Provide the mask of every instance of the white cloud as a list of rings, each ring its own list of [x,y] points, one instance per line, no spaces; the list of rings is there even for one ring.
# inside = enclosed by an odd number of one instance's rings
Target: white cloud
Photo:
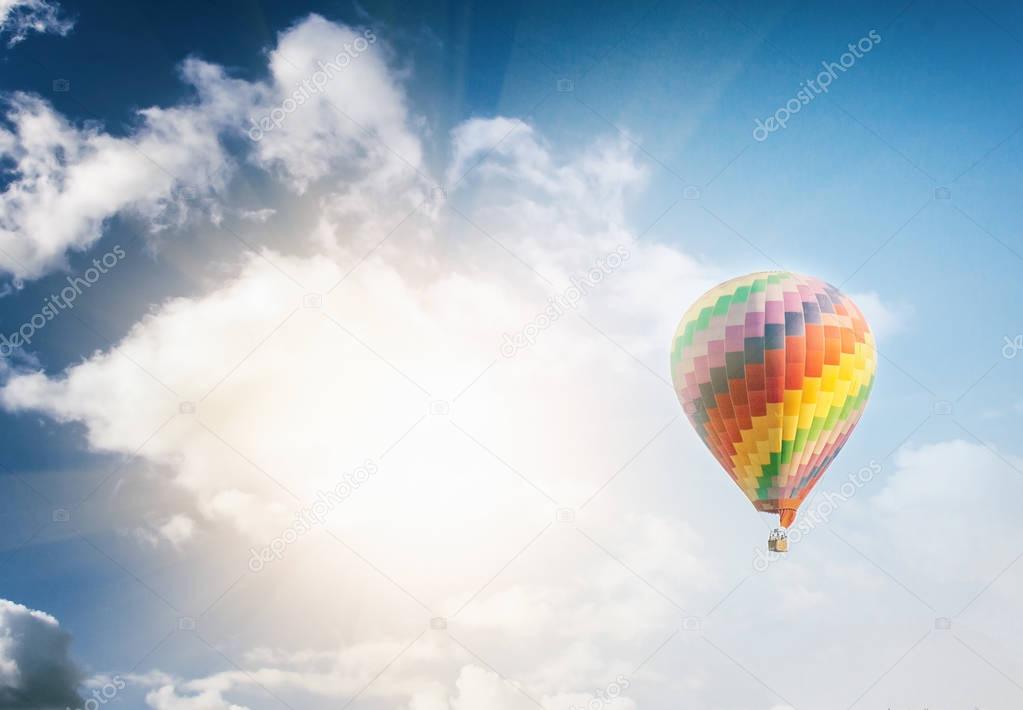
[[[0,390],[0,401],[8,410],[33,410],[85,426],[90,444],[98,450],[136,455],[169,475],[194,501],[189,511],[167,511],[202,525],[231,524],[252,544],[265,543],[290,523],[292,512],[367,458],[380,459],[380,470],[327,525],[381,567],[394,570],[441,614],[451,614],[485,585],[499,565],[552,520],[555,506],[537,487],[571,506],[584,501],[677,411],[669,388],[607,338],[568,313],[534,347],[509,360],[500,356],[501,337],[536,319],[553,295],[619,245],[629,245],[629,262],[593,288],[579,308],[663,370],[660,339],[636,323],[658,323],[667,338],[680,304],[709,285],[698,264],[667,248],[634,243],[623,214],[626,194],[641,187],[645,174],[628,143],[600,141],[577,159],[558,158],[529,130],[492,159],[501,164],[462,186],[474,201],[473,219],[489,238],[454,213],[424,209],[351,272],[324,256],[293,256],[267,250],[231,268],[209,293],[160,303],[116,345],[57,376],[21,371]],[[465,629],[515,634],[515,599],[542,599],[541,613],[559,619],[571,651],[537,669],[515,670],[558,708],[604,684],[661,631],[668,604],[585,539],[572,534],[571,544],[583,547],[597,586],[544,581],[542,573],[509,588],[496,586],[465,611]],[[393,645],[374,640],[351,646],[359,658],[329,668],[267,666],[154,688],[147,697],[154,708],[216,707],[253,682],[338,698],[359,690],[394,653]],[[344,264],[354,263],[396,223],[384,186],[394,187],[391,165],[366,165],[357,201],[347,187],[329,196],[308,241]],[[607,540],[649,578],[685,594],[714,578],[706,561],[688,551],[700,544],[693,530],[650,516],[636,523],[640,545],[609,535]],[[374,694],[411,699],[431,677],[456,677],[451,666],[443,674],[406,671],[373,688]],[[470,671],[446,703],[465,709],[479,697],[505,698]],[[646,402],[627,423],[597,415],[609,400]],[[619,652],[601,650],[608,639],[596,618],[621,624],[627,641]],[[304,290],[325,293],[340,282],[319,310],[303,307]],[[421,419],[436,399],[451,402],[452,415]],[[295,570],[297,579],[327,579],[321,565],[309,564]],[[429,183],[411,176],[411,193],[396,195],[408,205]],[[197,415],[180,414],[179,399],[198,403]],[[641,275],[629,269],[657,262],[666,266]],[[353,241],[345,227],[355,214],[361,226]],[[488,452],[512,458],[522,478]],[[535,629],[537,614],[521,607],[517,612]],[[480,147],[464,143],[458,153],[468,160]],[[193,527],[174,524],[163,536],[172,537]],[[449,667],[466,653],[440,653]],[[554,387],[561,396],[538,410]],[[353,590],[352,605],[372,603]],[[536,444],[522,447],[523,434]]]
[[[147,693],[145,700],[148,706],[154,710],[248,710],[247,707],[225,701],[219,691],[213,690],[206,690],[193,694],[179,695],[174,687],[169,684]]]
[[[156,550],[163,542],[180,551],[193,537],[196,529],[196,522],[186,514],[176,513],[160,522],[146,524],[137,526],[130,530],[119,530],[120,535],[131,535],[139,545]]]
[[[127,680],[137,686],[153,689],[146,694],[147,703],[156,710],[234,710],[241,707],[230,703],[226,696],[247,691],[265,695],[266,691],[283,696],[299,693],[327,700],[349,699],[359,693],[365,698],[390,698],[414,695],[417,689],[430,681],[430,675],[406,666],[387,683],[373,684],[369,681],[399,655],[413,663],[433,663],[443,655],[436,641],[424,638],[409,648],[408,641],[378,639],[347,644],[337,650],[291,651],[260,648],[246,654],[238,668],[186,680],[160,672],[128,676]]]
[[[298,654],[300,663],[306,666],[306,671],[288,667],[287,659],[277,657],[280,666],[252,666],[243,671],[231,671],[191,680],[174,679],[162,674],[131,678],[138,684],[156,686],[146,694],[146,702],[154,710],[248,710],[225,699],[226,694],[246,689],[285,694],[296,691],[328,699],[345,700],[357,693],[365,700],[407,697],[400,704],[408,710],[522,710],[539,705],[546,710],[569,710],[597,702],[615,710],[637,710],[636,702],[624,694],[632,682],[622,676],[612,678],[608,686],[584,692],[533,695],[531,690],[475,663],[452,663],[442,672],[428,674],[412,671],[392,672],[389,683],[367,684],[367,676],[380,669],[372,663],[387,663],[387,657],[374,651],[393,653],[401,648],[378,645],[377,650],[362,646],[337,654],[316,654],[315,663],[333,662],[322,670],[310,670],[310,654]],[[345,665],[346,658],[357,663],[360,670]],[[449,675],[451,679],[450,685],[439,680]],[[451,654],[451,662],[464,654]],[[437,652],[432,646],[426,655]]]
[[[54,375],[20,369],[0,390],[1,406],[82,424],[93,449],[139,457],[140,467],[163,471],[191,504],[155,512],[141,537],[153,544],[161,537],[180,547],[202,527],[231,526],[250,545],[265,544],[292,522],[292,513],[368,458],[381,469],[324,525],[381,568],[393,571],[440,615],[452,615],[471,600],[458,622],[467,634],[515,638],[532,650],[513,663],[514,676],[558,710],[592,695],[656,643],[673,607],[619,563],[574,531],[557,538],[522,576],[487,585],[497,570],[552,520],[556,505],[579,506],[678,412],[661,353],[682,308],[718,276],[675,249],[636,242],[624,216],[628,197],[642,188],[648,174],[629,141],[601,139],[575,157],[562,157],[529,126],[501,118],[471,121],[453,132],[454,175],[484,160],[446,199],[458,199],[474,224],[436,199],[401,83],[376,41],[313,97],[249,147],[248,160],[280,177],[295,196],[323,181],[314,228],[290,235],[295,254],[266,250],[235,265],[218,265],[219,279],[204,293],[159,303],[112,348]],[[21,133],[52,136],[24,157],[22,173],[48,185],[55,170],[64,177],[46,203],[31,190],[15,207],[20,225],[69,203],[74,206],[47,245],[8,238],[42,273],[70,247],[91,244],[107,218],[125,209],[157,214],[181,187],[138,164],[134,184],[111,202],[71,199],[78,169],[141,142],[166,148],[192,176],[186,183],[216,193],[232,167],[214,136],[236,116],[260,117],[360,33],[313,16],[280,36],[265,83],[232,82],[215,66],[189,61],[184,74],[200,92],[196,104],[147,114],[147,128],[115,145],[105,134],[73,129],[40,103]],[[328,697],[351,697],[407,644],[405,622],[380,608],[380,596],[300,554],[316,542],[287,551],[295,608],[277,612],[332,615],[309,595],[328,584],[367,617],[341,620],[352,637],[343,652],[288,661],[285,639],[266,639],[275,650],[239,672],[152,684],[146,701],[156,709],[224,708],[253,683]],[[402,657],[409,663],[366,692],[427,708],[516,707],[525,697],[477,666],[466,651],[423,639]],[[588,526],[648,580],[688,600],[718,581],[693,528],[650,515],[630,521],[631,539],[596,515]],[[504,333],[519,332],[601,257],[622,248],[630,257],[514,359],[500,356]],[[175,132],[212,129],[192,150],[172,150]],[[451,414],[425,417],[433,400],[447,401]],[[306,291],[325,294],[322,309],[304,307]],[[623,405],[639,414],[624,419],[606,414]],[[492,154],[487,141],[516,129]],[[572,571],[549,548],[580,560]],[[197,414],[183,414],[179,399],[197,404]],[[347,120],[329,102],[340,105],[370,136]],[[566,648],[548,647],[548,631]]]
[[[1015,543],[1016,514],[1013,502],[1023,493],[1023,461],[1011,454],[1004,454],[975,441],[953,439],[901,450],[894,459],[895,469],[885,480],[884,488],[869,501],[869,509],[876,522],[876,538],[884,541],[884,547],[871,552],[880,561],[898,570],[899,578],[914,589],[933,590],[931,597],[944,608],[959,608],[1009,560],[1019,552]],[[948,576],[948,560],[956,560],[956,574]]]
[[[0,36],[8,34],[7,44],[10,47],[24,40],[30,32],[47,33],[66,35],[73,27],[74,21],[62,15],[60,5],[50,0],[0,0]]]
[[[294,501],[268,478],[251,476],[251,465],[189,418],[176,415],[179,404],[166,388],[193,402],[204,398],[201,418],[229,442],[239,433],[255,447],[245,452],[288,490],[307,496],[326,481],[335,448],[361,441],[362,452],[347,451],[349,467],[385,448],[424,413],[429,398],[453,398],[498,356],[503,332],[517,331],[544,309],[546,296],[619,245],[630,244],[631,263],[674,265],[656,273],[662,286],[652,285],[650,276],[623,268],[593,290],[588,307],[628,327],[651,320],[667,330],[677,313],[671,291],[682,301],[705,286],[697,265],[663,247],[635,245],[625,226],[623,194],[641,185],[644,174],[626,142],[599,143],[575,161],[557,161],[526,128],[504,155],[495,155],[503,177],[477,178],[475,219],[500,245],[481,235],[454,214],[441,223],[429,215],[415,218],[410,234],[396,236],[365,260],[326,301],[324,313],[299,308],[303,293],[280,273],[284,271],[312,291],[326,292],[347,274],[328,259],[265,252],[247,263],[219,289],[205,296],[168,301],[139,323],[113,351],[99,354],[56,379],[37,373],[13,377],[0,394],[8,409],[42,409],[61,421],[83,421],[96,449],[130,453],[159,429],[144,451],[149,459],[172,470],[179,484],[196,494],[202,514],[266,534],[280,527]],[[629,375],[613,386],[628,393],[630,378],[655,387],[658,383],[599,333],[568,317],[544,339],[589,367],[625,367]],[[336,256],[361,254],[347,243],[335,208],[345,191],[331,197],[310,239]],[[524,357],[499,367],[515,378],[549,378],[546,360]],[[363,224],[368,241],[383,239],[394,220],[381,218],[385,207],[365,203],[376,219]],[[450,426],[442,437],[462,444],[444,447],[459,457],[473,456],[479,448]],[[294,427],[302,421],[304,447],[284,450],[274,433]],[[456,153],[464,158],[479,149],[467,135],[485,129],[476,120],[472,131],[456,131]],[[656,333],[636,342],[628,331],[622,339],[646,353],[661,349]],[[234,373],[231,368],[271,332],[276,334]],[[313,19],[292,32],[328,32],[321,20]],[[596,479],[568,482],[580,496]],[[548,284],[530,272],[531,265],[559,283]],[[516,175],[514,188],[491,182]],[[574,386],[585,392],[587,378],[578,373]],[[518,405],[525,416],[532,406],[527,396]],[[203,66],[200,74],[220,77],[215,68]],[[660,299],[645,300],[649,289],[660,291]],[[291,389],[260,384],[293,382]],[[231,102],[208,98],[203,106]],[[342,412],[333,402],[351,402]],[[549,168],[557,179],[541,178]],[[385,163],[372,170],[391,172]],[[337,430],[350,434],[338,441]]]
[[[92,126],[74,127],[40,98],[20,93],[9,98],[6,116],[8,127],[0,126],[0,156],[13,162],[13,179],[0,196],[0,268],[22,278],[36,278],[65,264],[67,251],[86,249],[100,237],[105,221],[124,211],[148,220],[152,229],[157,231],[186,218],[193,197],[199,198],[223,185],[231,163],[216,137],[221,119],[220,107],[207,100],[198,105],[167,109],[151,108],[140,112],[142,125],[134,135],[118,139]],[[192,61],[185,66],[184,76],[200,88],[226,80],[213,68]]]
[[[912,306],[904,303],[893,304],[886,301],[875,291],[849,294],[852,299],[861,310],[876,338],[881,340],[901,331],[912,317],[914,312]]]
[[[70,636],[62,629],[55,617],[0,598],[0,708],[15,710],[27,707],[36,707],[46,710],[78,705],[81,701],[77,689],[84,677],[78,667],[69,655]]]
[[[328,175],[350,181],[358,175],[368,176],[369,189],[380,190],[408,180],[410,173],[421,169],[422,149],[418,138],[410,129],[405,93],[388,64],[387,55],[372,31],[338,25],[314,14],[279,35],[277,44],[269,56],[270,79],[257,102],[250,107],[245,127],[249,136],[257,137],[252,158],[257,164],[279,172],[296,190],[303,190],[311,183]]]
[[[411,128],[403,90],[390,73],[385,50],[372,33],[338,25],[313,15],[281,34],[269,57],[271,78],[264,83],[229,79],[220,68],[191,58],[182,65],[182,79],[198,94],[195,103],[169,108],[152,107],[139,112],[140,126],[130,135],[116,138],[95,125],[75,127],[38,97],[20,93],[9,96],[5,127],[0,123],[0,157],[12,161],[13,181],[0,196],[0,269],[23,278],[35,278],[64,265],[67,251],[86,249],[99,238],[106,220],[123,213],[143,218],[153,232],[183,225],[190,214],[203,209],[218,223],[222,210],[213,198],[224,189],[236,167],[225,148],[224,139],[247,135],[251,119],[258,121],[283,106],[292,107],[296,90],[305,91],[310,97],[258,141],[245,141],[248,162],[281,175],[298,192],[331,173],[348,185],[334,200],[351,211],[354,205],[380,205],[401,190],[411,206],[422,202],[421,147]],[[322,66],[329,70],[326,82],[317,81]],[[348,57],[346,67],[338,63],[341,56]],[[253,215],[264,219],[265,210]]]
[[[186,515],[180,514],[176,514],[164,523],[160,525],[158,529],[161,535],[175,547],[180,547],[185,543],[192,538],[195,530],[195,521]]]
[[[626,138],[599,141],[572,163],[559,163],[531,126],[519,120],[499,117],[492,119],[470,119],[453,130],[454,158],[447,174],[448,182],[455,182],[464,175],[471,182],[485,181],[495,190],[510,189],[529,202],[529,211],[533,216],[559,207],[559,202],[575,210],[574,218],[600,230],[621,229],[626,196],[643,186],[647,177],[647,167],[637,160]]]
[[[496,674],[476,666],[468,666],[462,669],[455,683],[456,693],[449,697],[445,688],[439,685],[430,686],[416,693],[409,704],[409,710],[474,710],[478,708],[488,708],[488,710],[524,710],[535,705],[530,698],[525,696],[509,682],[502,679]]]

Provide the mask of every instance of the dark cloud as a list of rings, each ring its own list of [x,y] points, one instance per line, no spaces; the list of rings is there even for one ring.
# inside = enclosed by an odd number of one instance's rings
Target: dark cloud
[[[48,710],[52,708],[82,707],[83,701],[77,690],[83,679],[82,672],[69,656],[70,635],[61,629],[57,620],[47,614],[29,609],[19,604],[0,599],[0,710]]]

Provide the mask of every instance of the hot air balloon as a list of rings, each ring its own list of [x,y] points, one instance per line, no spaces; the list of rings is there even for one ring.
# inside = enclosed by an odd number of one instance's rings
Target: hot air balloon
[[[859,308],[835,287],[816,278],[783,271],[756,272],[724,282],[701,296],[684,315],[673,338],[671,369],[675,389],[687,417],[713,455],[758,511],[779,515],[780,525],[769,537],[769,550],[787,552],[787,529],[795,519],[799,506],[838,454],[861,417],[875,378],[876,354],[873,336]]]

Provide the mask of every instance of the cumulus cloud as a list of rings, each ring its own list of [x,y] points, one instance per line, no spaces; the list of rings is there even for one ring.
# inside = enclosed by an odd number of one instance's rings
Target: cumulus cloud
[[[176,514],[158,528],[160,534],[174,546],[179,547],[192,538],[195,528],[195,522],[188,515]]]
[[[227,702],[219,691],[212,689],[203,690],[192,694],[179,694],[173,685],[165,685],[147,693],[145,699],[148,706],[154,710],[250,710],[245,706]]]
[[[349,274],[335,262],[361,259],[362,242],[351,243],[343,226],[350,215],[336,206],[349,198],[347,187],[327,199],[318,224],[308,238],[336,258],[298,257],[267,251],[247,261],[218,289],[204,296],[170,300],[136,325],[114,351],[99,354],[57,378],[31,372],[11,379],[0,395],[9,410],[39,409],[58,419],[85,423],[92,446],[105,451],[132,452],[156,430],[145,455],[172,471],[178,483],[196,494],[202,515],[266,533],[289,515],[289,492],[310,496],[338,464],[333,450],[355,441],[363,445],[362,458],[382,450],[422,415],[431,398],[452,398],[499,357],[503,334],[521,331],[602,257],[619,249],[627,251],[627,264],[589,287],[579,311],[623,325],[622,340],[642,354],[659,351],[662,342],[647,333],[638,341],[628,329],[652,322],[667,330],[678,315],[674,304],[696,295],[709,281],[695,261],[661,246],[636,244],[625,225],[623,195],[643,184],[644,172],[626,142],[599,142],[580,158],[559,162],[528,127],[487,160],[475,182],[473,226],[454,213],[441,220],[432,214],[419,215],[407,233],[391,238]],[[658,382],[597,331],[566,313],[564,321],[544,334],[545,352],[575,359],[586,368],[624,368],[630,372],[608,386],[629,396],[632,378],[654,387]],[[250,464],[180,411],[168,388],[190,402],[201,401],[202,420],[230,442],[235,428],[256,448],[246,453],[274,478],[252,478]],[[585,392],[587,375],[552,371],[545,356],[520,358],[499,367],[515,382],[563,376],[562,383]],[[495,118],[496,132],[477,120],[455,132],[456,160],[470,160],[483,149],[479,134],[498,135],[508,124]],[[382,240],[393,226],[383,207],[363,202],[376,218],[363,223],[367,241]],[[273,433],[292,428],[302,420],[304,446],[284,447]],[[322,312],[302,308],[304,295],[294,280],[313,292],[328,293]],[[466,457],[475,445],[450,426],[443,437],[464,443],[448,450]],[[597,480],[552,480],[579,495]],[[314,19],[291,32],[327,32],[322,20]],[[483,419],[498,441],[511,437],[508,429]],[[515,407],[526,413],[531,407],[528,387]],[[294,381],[290,390],[259,384]],[[244,355],[265,340],[255,358]],[[374,169],[389,174],[391,166],[378,164]],[[331,404],[342,400],[353,405],[340,409]],[[554,474],[557,457],[544,465]],[[234,372],[230,363],[247,361]],[[646,299],[652,288],[661,298]],[[659,261],[666,268],[646,270]],[[130,361],[145,363],[145,372]]]
[[[47,0],[0,0],[0,37],[8,34],[7,43],[9,47],[21,42],[32,32],[66,35],[73,27],[74,21],[64,16],[58,3]]]
[[[35,278],[64,265],[67,251],[86,249],[99,238],[104,222],[121,213],[141,217],[155,232],[182,225],[192,212],[206,210],[215,221],[221,219],[215,196],[224,189],[237,166],[225,148],[225,140],[250,135],[255,121],[259,140],[243,140],[242,157],[247,163],[280,175],[297,192],[331,173],[348,185],[337,201],[348,209],[377,203],[399,190],[413,192],[406,201],[416,205],[426,193],[421,186],[421,144],[412,129],[403,91],[388,67],[386,51],[373,33],[331,23],[314,14],[281,34],[269,58],[270,79],[251,83],[229,78],[221,68],[191,58],[181,65],[181,78],[197,97],[193,103],[167,108],[153,107],[140,111],[138,129],[124,137],[114,137],[97,125],[73,126],[40,97],[17,93],[7,97],[4,121],[0,125],[0,157],[12,163],[10,184],[0,196],[0,269],[22,278]],[[276,124],[258,130],[259,121],[272,117]],[[253,213],[260,220],[269,214],[264,211]]]
[[[467,710],[484,707],[495,710],[521,710],[535,706],[531,698],[523,695],[513,684],[500,678],[497,674],[476,666],[468,666],[462,669],[455,683],[455,693],[449,696],[446,688],[439,684],[431,685],[415,694],[408,706],[409,710]]]
[[[69,706],[76,707],[82,702],[77,689],[85,677],[69,655],[70,635],[64,631],[53,616],[0,598],[0,708],[14,710],[31,707],[45,710]]]
[[[357,174],[371,176],[372,190],[387,187],[393,180],[404,180],[422,165],[422,148],[418,136],[410,129],[405,93],[389,65],[387,54],[374,32],[336,24],[314,14],[281,35],[269,58],[270,79],[262,88],[260,99],[249,108],[247,135],[254,140],[253,161],[282,175],[296,189],[301,190],[326,175],[350,179]]]
[[[622,710],[636,710],[637,705],[626,693],[632,682],[623,676],[616,677],[605,687],[583,692],[532,695],[530,690],[476,663],[455,663],[444,673],[426,674],[406,671],[393,674],[388,684],[369,685],[365,676],[374,670],[372,662],[387,662],[379,651],[394,653],[395,649],[378,644],[377,648],[357,647],[358,654],[347,652],[336,654],[298,654],[296,660],[303,668],[289,667],[288,659],[277,657],[278,666],[251,666],[242,671],[227,672],[190,680],[174,679],[162,674],[133,678],[138,685],[156,686],[144,696],[148,706],[156,710],[248,710],[247,706],[237,705],[224,698],[226,694],[243,690],[261,689],[276,693],[298,690],[316,697],[337,700],[349,699],[357,694],[366,699],[389,699],[405,696],[400,706],[412,710],[524,710],[538,705],[546,710],[570,710],[598,702]],[[425,650],[411,654],[422,658],[436,655],[438,648],[430,646]],[[326,660],[335,664],[320,670],[311,670],[310,665],[324,664]],[[449,685],[441,681],[449,672],[452,680]],[[360,670],[345,663],[356,661]]]
[[[297,692],[316,698],[336,701],[351,698],[358,694],[368,699],[390,698],[415,695],[416,689],[430,682],[429,674],[405,668],[386,684],[373,685],[371,681],[381,668],[400,655],[414,663],[435,661],[442,654],[436,640],[424,639],[410,647],[407,641],[378,638],[373,640],[356,642],[334,650],[287,650],[262,647],[251,650],[240,659],[235,669],[192,678],[179,678],[160,671],[129,675],[126,679],[133,685],[147,689],[145,702],[155,710],[248,710],[245,706],[232,704],[227,696],[243,692],[272,693],[284,696]]]
[[[24,279],[35,278],[65,265],[68,251],[86,249],[100,237],[104,223],[119,213],[128,213],[147,220],[152,230],[159,231],[184,219],[195,200],[223,186],[231,163],[216,136],[225,118],[225,108],[205,93],[211,86],[228,81],[218,70],[197,62],[188,62],[182,75],[201,92],[198,104],[167,109],[151,108],[140,112],[141,125],[135,134],[118,139],[94,126],[75,127],[40,98],[19,92],[7,98],[4,123],[0,123],[0,157],[11,162],[11,181],[0,195],[0,269]]]
[[[10,411],[42,411],[58,421],[84,424],[89,444],[97,450],[138,456],[190,497],[189,510],[171,510],[143,536],[150,544],[164,538],[181,547],[199,526],[226,524],[255,547],[282,533],[297,511],[366,459],[377,463],[380,471],[323,525],[384,569],[395,570],[436,613],[452,615],[469,603],[460,622],[469,636],[514,635],[531,648],[544,644],[542,618],[558,619],[568,651],[535,667],[516,664],[514,673],[554,709],[603,686],[649,646],[671,615],[671,605],[577,532],[562,541],[582,562],[574,578],[549,581],[549,570],[565,565],[552,558],[511,586],[493,585],[475,599],[501,565],[553,521],[557,505],[578,506],[678,412],[659,357],[681,305],[705,290],[717,276],[677,250],[636,241],[624,218],[628,196],[641,189],[648,175],[628,141],[601,138],[579,156],[562,157],[526,124],[492,153],[485,143],[513,126],[506,119],[474,120],[453,132],[455,173],[479,162],[478,171],[435,201],[433,180],[420,173],[422,152],[397,78],[370,49],[352,60],[359,74],[338,75],[317,99],[297,109],[252,147],[248,160],[280,176],[296,197],[325,175],[334,176],[311,230],[292,236],[298,255],[268,249],[220,269],[220,278],[207,292],[159,303],[113,347],[54,375],[22,369],[0,391],[0,403]],[[148,691],[154,708],[219,707],[252,683],[340,698],[361,689],[407,641],[380,643],[379,630],[325,667],[268,663],[205,679],[164,683]],[[191,120],[215,107],[256,106],[263,111],[299,78],[292,65],[313,72],[320,53],[357,39],[357,32],[313,18],[284,34],[271,56],[272,80],[258,87],[233,84],[215,66],[190,65],[202,91]],[[372,692],[421,705],[439,702],[454,708],[524,699],[472,665],[464,650],[442,653],[421,641],[407,656],[444,670],[399,672]],[[686,598],[715,580],[711,565],[690,552],[701,544],[694,530],[650,516],[632,523],[636,545],[611,533],[603,539],[647,578]],[[326,101],[352,101],[361,89],[375,98],[352,116],[372,132],[353,130]],[[546,317],[544,331],[513,356],[501,355],[506,336],[525,332]],[[297,558],[296,578],[325,584],[332,574]],[[623,624],[617,650],[611,651],[597,617]],[[329,138],[316,160],[302,160],[302,146],[326,130]],[[612,401],[640,413],[624,421],[595,415]],[[452,695],[420,694],[422,686],[447,677]],[[471,201],[469,219],[444,201]],[[347,603],[364,606],[370,601],[355,587]]]

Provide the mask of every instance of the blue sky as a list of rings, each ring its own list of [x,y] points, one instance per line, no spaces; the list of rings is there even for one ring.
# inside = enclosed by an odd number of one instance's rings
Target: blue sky
[[[617,3],[295,3],[145,4],[0,0],[0,335],[15,333],[58,291],[106,256],[116,264],[0,366],[0,601],[0,698],[0,710],[33,698],[31,640],[73,639],[46,682],[85,697],[115,677],[125,681],[110,704],[163,710],[358,705],[416,710],[582,706],[621,675],[630,683],[621,708],[715,708],[1018,707],[1023,663],[1016,643],[1019,528],[1012,505],[1022,483],[1019,333],[1023,296],[1020,200],[1023,10],[1009,3]],[[668,343],[677,317],[709,286],[731,276],[774,267],[812,274],[835,284],[861,304],[879,339],[879,379],[858,431],[818,490],[837,492],[848,475],[876,462],[880,470],[783,561],[756,569],[764,525],[689,431],[666,384]],[[248,557],[283,529],[291,514],[369,456],[382,470],[268,571],[252,574]],[[573,311],[511,359],[499,354],[503,334],[521,331],[576,276],[625,243],[631,257]],[[257,142],[245,135],[251,120],[269,115],[347,41],[373,36],[341,72]],[[880,39],[763,141],[753,131],[872,30]],[[773,666],[779,647],[809,664],[804,678]],[[579,515],[569,532],[554,514],[567,507]],[[449,633],[428,627],[431,616],[450,618]],[[946,688],[952,668],[969,682]],[[944,637],[934,618],[953,618]]]

